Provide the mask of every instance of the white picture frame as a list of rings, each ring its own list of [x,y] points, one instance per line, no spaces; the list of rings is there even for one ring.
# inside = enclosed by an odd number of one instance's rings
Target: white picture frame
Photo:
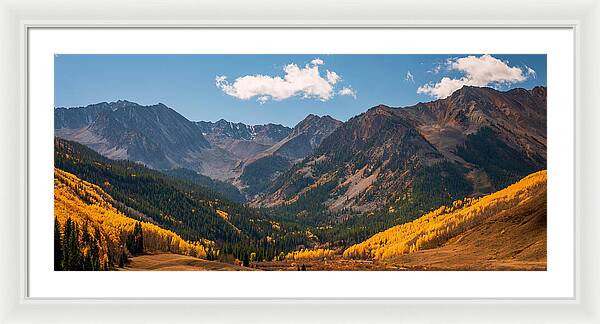
[[[328,3],[306,2],[274,4],[263,1],[248,3],[241,1],[194,3],[184,0],[175,8],[164,2],[147,5],[133,1],[108,3],[94,0],[77,6],[65,4],[70,10],[63,11],[40,0],[22,2],[3,1],[0,10],[1,35],[6,45],[0,56],[7,73],[0,78],[3,91],[2,125],[3,157],[1,164],[2,184],[1,240],[2,264],[0,317],[7,322],[54,320],[63,322],[67,313],[69,320],[112,322],[139,320],[146,322],[184,321],[204,319],[211,323],[219,320],[232,322],[247,321],[263,322],[270,321],[303,322],[310,321],[339,322],[396,321],[401,318],[410,321],[493,321],[497,322],[530,321],[586,322],[600,319],[594,310],[598,302],[598,259],[595,250],[599,242],[593,231],[598,228],[593,186],[600,175],[595,168],[599,152],[596,143],[595,125],[600,121],[599,114],[592,107],[598,107],[599,65],[594,61],[600,52],[596,41],[600,32],[600,5],[597,1],[559,2],[547,7],[545,2],[525,3],[509,1],[498,4],[473,4],[463,0],[447,3],[440,1],[396,4],[379,1],[349,6],[340,0]],[[576,261],[576,297],[569,300],[501,300],[453,299],[431,300],[347,300],[289,299],[201,300],[155,299],[151,300],[71,299],[28,299],[26,293],[26,176],[27,64],[26,50],[28,29],[34,27],[91,27],[95,28],[118,27],[138,28],[231,27],[249,28],[260,27],[314,28],[325,27],[452,28],[513,28],[524,27],[547,28],[573,28],[576,36],[575,45],[576,159]]]

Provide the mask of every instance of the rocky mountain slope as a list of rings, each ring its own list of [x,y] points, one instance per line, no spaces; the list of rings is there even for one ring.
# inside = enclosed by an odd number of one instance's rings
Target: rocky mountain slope
[[[112,159],[121,159],[139,162],[151,168],[162,170],[190,170],[215,179],[231,182],[253,194],[260,192],[266,183],[312,152],[341,122],[328,116],[322,117],[310,115],[292,129],[278,124],[250,125],[229,122],[223,119],[216,122],[191,122],[172,109],[162,104],[143,106],[127,101],[94,104],[83,107],[55,109],[55,136],[81,143]],[[258,175],[263,183],[257,183],[253,179]]]
[[[231,173],[227,170],[234,168],[237,161],[230,153],[217,147],[211,146],[195,123],[191,122],[172,109],[162,104],[143,106],[127,101],[119,101],[72,108],[55,108],[55,136],[79,142],[112,159],[125,159],[141,163],[155,169],[168,169],[180,167],[196,170],[208,176],[218,179],[227,179]]]
[[[386,208],[392,212],[404,209],[424,211],[462,197],[485,194],[502,188],[526,175],[546,168],[546,87],[537,87],[531,90],[518,89],[502,92],[489,88],[463,87],[448,98],[404,108],[393,108],[381,105],[351,119],[339,127],[309,156],[276,179],[265,195],[255,200],[253,204],[270,207],[293,204],[310,196],[313,206],[320,204],[331,211],[347,211],[362,212]]]
[[[222,119],[216,122],[209,122],[203,121],[195,122],[205,137],[211,144],[221,148],[229,152],[241,160],[250,158],[261,152],[265,151],[278,142],[285,138],[290,133],[291,129],[287,127],[277,124],[253,125],[248,125],[241,123],[233,123]]]
[[[240,186],[245,188],[246,193],[252,196],[264,191],[276,177],[287,171],[290,167],[310,154],[320,145],[322,141],[343,123],[329,116],[321,117],[311,114],[293,128],[286,137],[275,143],[267,149],[243,161],[242,166],[243,170],[240,176],[239,181]]]

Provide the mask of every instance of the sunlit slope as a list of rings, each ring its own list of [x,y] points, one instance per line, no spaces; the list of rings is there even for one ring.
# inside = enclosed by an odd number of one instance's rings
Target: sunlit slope
[[[124,245],[128,235],[134,231],[134,227],[137,221],[124,215],[112,205],[113,199],[98,186],[82,180],[70,173],[54,168],[54,211],[56,219],[63,227],[69,217],[76,225],[82,235],[86,232],[95,239],[99,241],[100,254],[103,265],[108,259],[110,254],[116,255]],[[167,251],[175,253],[196,256],[202,258],[206,257],[204,247],[198,243],[187,242],[173,232],[147,222],[142,222],[144,251]],[[111,257],[111,261],[116,259]]]
[[[546,171],[540,171],[532,174],[505,189],[477,199],[468,199],[454,202],[452,206],[443,206],[411,222],[392,227],[375,235],[363,242],[352,246],[344,252],[344,257],[381,260],[400,259],[411,264],[434,266],[437,261],[439,266],[454,261],[456,268],[468,268],[465,263],[472,263],[478,260],[519,260],[546,263]],[[448,253],[441,255],[433,255],[432,251],[444,250]],[[467,255],[474,259],[466,260]],[[423,257],[417,260],[417,255]]]

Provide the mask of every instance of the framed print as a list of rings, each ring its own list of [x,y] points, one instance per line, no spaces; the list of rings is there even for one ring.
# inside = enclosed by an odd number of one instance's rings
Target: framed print
[[[581,94],[598,80],[581,46],[590,46],[589,54],[598,52],[584,38],[598,30],[587,20],[558,20],[544,24],[424,24],[320,22],[300,23],[274,21],[167,24],[57,24],[20,20],[20,93],[14,98],[21,108],[7,111],[7,136],[15,157],[5,161],[7,169],[22,170],[6,178],[19,189],[6,195],[15,199],[6,206],[20,216],[5,220],[15,231],[20,250],[11,252],[20,271],[13,284],[21,303],[11,309],[20,314],[37,305],[50,311],[52,305],[66,309],[72,301],[82,304],[101,319],[114,320],[124,305],[135,307],[155,321],[165,320],[166,313],[192,303],[212,319],[231,308],[267,310],[281,304],[274,317],[303,305],[312,311],[289,318],[301,322],[311,316],[336,321],[334,314],[347,311],[358,319],[373,311],[382,312],[379,321],[391,320],[384,309],[392,306],[414,320],[428,306],[453,303],[457,309],[436,312],[427,320],[456,319],[482,320],[488,310],[504,322],[519,318],[576,318],[597,297],[588,293],[597,283],[587,275],[594,265],[585,247],[597,244],[595,236],[585,236],[597,221],[588,217],[595,207],[583,198],[592,193],[582,174],[592,163],[596,149],[588,148],[593,135],[585,135],[597,115],[584,108],[598,100]],[[463,317],[458,313],[473,310],[474,302],[483,303],[482,308]]]
[[[557,109],[573,106],[573,34],[571,29],[533,30],[474,30],[336,29],[308,30],[263,29],[131,30],[39,30],[29,31],[29,101],[30,112],[29,158],[39,162],[29,167],[30,177],[55,186],[29,185],[37,203],[30,205],[30,215],[44,215],[44,209],[54,210],[53,217],[28,219],[29,235],[46,240],[29,240],[29,293],[34,297],[105,297],[274,298],[413,298],[417,297],[540,298],[574,298],[574,254],[573,219],[559,216],[573,212],[573,202],[560,193],[574,186],[573,160],[562,152],[573,152],[573,109]],[[466,40],[497,34],[490,43],[454,42],[445,48],[389,43],[385,39],[447,38],[447,32]],[[86,288],[65,286],[60,277],[96,277]],[[279,39],[284,32],[292,41],[279,41],[277,46],[249,47],[249,39]],[[120,292],[102,279],[106,269],[112,283],[125,279],[134,289]],[[44,93],[54,97],[53,117],[37,106],[46,100]],[[475,284],[459,293],[447,283],[461,283],[468,277]],[[205,40],[190,48],[178,38]],[[425,280],[432,283],[425,287],[406,284]],[[145,274],[133,273],[123,276],[121,270],[143,270]],[[135,36],[136,47],[122,48]],[[315,290],[310,283],[334,288]],[[406,102],[385,106],[379,101]],[[272,282],[289,282],[285,286],[266,284]],[[157,283],[146,291],[148,279]],[[163,88],[172,95],[157,94]],[[547,94],[557,87],[556,97]],[[102,40],[111,38],[112,48]]]

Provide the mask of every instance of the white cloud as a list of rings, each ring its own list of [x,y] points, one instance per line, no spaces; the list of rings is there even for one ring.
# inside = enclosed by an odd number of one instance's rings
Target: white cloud
[[[354,90],[350,87],[345,87],[338,91],[338,93],[339,95],[344,96],[351,96],[355,99],[357,98],[356,91]]]
[[[439,64],[437,65],[432,69],[427,71],[427,73],[439,74],[438,73],[442,70],[442,66],[443,65]]]
[[[535,79],[537,76],[537,74],[535,70],[526,65],[524,65],[526,69],[526,75],[529,76],[530,76]]]
[[[407,71],[405,79],[405,81],[415,83],[414,78],[410,71]]]
[[[422,85],[418,88],[417,93],[427,94],[437,98],[445,98],[451,95],[455,91],[466,85],[471,86],[506,85],[525,81],[531,75],[517,67],[508,65],[508,63],[486,54],[479,57],[474,56],[470,56],[459,58],[449,59],[447,65],[449,69],[462,72],[464,76],[457,79],[452,79],[448,77],[443,77],[438,83]]]
[[[297,95],[301,95],[305,98],[314,98],[324,101],[331,99],[335,94],[334,85],[342,79],[340,75],[333,71],[327,70],[325,78],[320,75],[319,66],[324,64],[323,60],[316,58],[302,68],[293,63],[286,65],[283,69],[285,76],[252,75],[248,75],[237,78],[233,83],[228,82],[226,76],[216,76],[215,81],[216,86],[228,95],[244,100],[250,99],[254,97],[258,97],[257,102],[264,103],[270,100],[275,100],[280,101]]]
[[[326,72],[326,76],[329,83],[331,84],[335,84],[342,79],[341,78],[336,72],[335,72],[327,70]]]
[[[258,101],[261,105],[265,103],[269,100],[269,96],[261,96],[257,98],[257,103]]]

